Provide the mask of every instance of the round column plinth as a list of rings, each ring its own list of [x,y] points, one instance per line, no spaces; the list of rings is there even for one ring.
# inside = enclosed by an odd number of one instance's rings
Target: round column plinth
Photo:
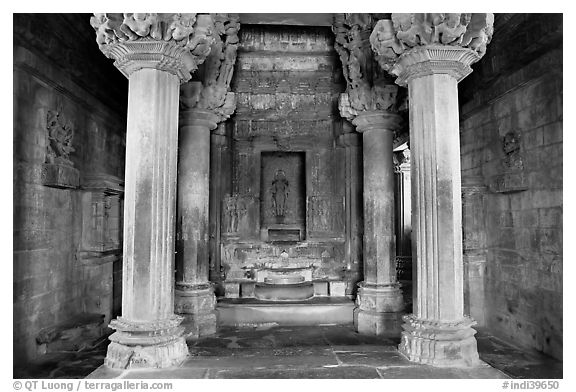
[[[182,316],[184,320],[182,324],[185,330],[184,334],[186,338],[196,338],[209,335],[216,333],[216,326],[217,320],[215,308],[216,302],[213,285],[209,283],[196,285],[188,285],[181,282],[176,284],[175,295],[175,312]]]
[[[179,365],[183,362],[188,354],[188,349],[183,335],[184,329],[181,325],[182,317],[174,316],[173,318],[142,323],[126,320],[120,317],[110,322],[110,327],[117,330],[110,337],[111,342],[108,347],[105,365],[112,368],[126,369],[149,368],[165,368]]]
[[[403,316],[404,322],[399,352],[411,361],[439,367],[472,367],[481,364],[478,354],[475,336],[476,331],[471,327],[477,323],[469,318],[465,318],[458,322],[450,323],[438,321],[421,320],[412,315]]]

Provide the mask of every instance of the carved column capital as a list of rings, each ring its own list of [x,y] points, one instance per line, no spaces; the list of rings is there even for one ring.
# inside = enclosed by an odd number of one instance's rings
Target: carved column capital
[[[405,149],[398,152],[393,153],[394,169],[395,173],[410,172],[410,149]]]
[[[165,71],[178,76],[183,83],[191,79],[191,72],[195,71],[199,64],[203,63],[210,51],[210,47],[213,41],[214,24],[211,16],[206,14],[138,13],[110,14],[96,13],[89,21],[97,34],[96,40],[100,49],[106,56],[115,60],[115,66],[127,77],[140,69],[149,68]]]
[[[378,20],[369,40],[377,56],[377,60],[383,69],[398,77],[396,83],[404,87],[411,78],[440,73],[449,74],[455,77],[458,82],[471,72],[470,65],[477,61],[485,54],[486,48],[492,37],[494,16],[489,13],[478,14],[456,13],[431,13],[427,14],[392,14],[392,20]]]
[[[184,108],[194,108],[208,110],[218,116],[218,122],[224,121],[232,115],[236,108],[236,98],[234,93],[230,91],[230,85],[236,60],[239,41],[238,32],[240,28],[239,17],[235,14],[213,14],[215,33],[210,53],[205,61],[202,82],[190,88],[195,89],[194,93],[181,102]]]
[[[403,117],[396,113],[384,111],[366,111],[361,113],[352,121],[358,132],[362,133],[374,130],[394,132],[402,127]]]

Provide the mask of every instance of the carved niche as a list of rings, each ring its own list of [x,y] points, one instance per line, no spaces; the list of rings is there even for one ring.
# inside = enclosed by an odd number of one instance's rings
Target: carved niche
[[[260,207],[262,236],[263,240],[293,240],[298,241],[303,239],[306,218],[305,165],[304,154],[299,152],[278,152],[263,152],[261,156],[261,184]]]
[[[46,136],[47,140],[46,157],[42,172],[42,183],[47,186],[58,188],[77,188],[79,184],[79,171],[74,168],[74,164],[70,158],[70,154],[75,151],[72,145],[74,134],[74,127],[71,121],[64,118],[61,109],[57,110],[49,110],[47,114],[46,125]]]

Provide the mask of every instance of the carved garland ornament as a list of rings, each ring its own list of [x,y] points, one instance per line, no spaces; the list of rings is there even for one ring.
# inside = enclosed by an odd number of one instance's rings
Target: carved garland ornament
[[[234,111],[236,107],[236,101],[235,94],[229,90],[237,55],[237,51],[239,42],[238,33],[240,26],[238,14],[217,14],[213,16],[216,34],[210,53],[204,65],[205,69],[204,79],[202,83],[190,83],[181,89],[181,102],[184,109],[193,109],[193,108],[210,110],[219,117],[219,122],[227,119]]]
[[[392,68],[396,63],[399,56],[413,48],[424,46],[450,46],[471,49],[476,55],[473,60],[476,61],[485,54],[486,48],[492,37],[493,31],[494,15],[490,13],[480,13],[476,14],[464,13],[428,13],[406,14],[392,14],[392,20],[381,20],[377,22],[370,37],[371,46],[377,55],[376,59],[384,70],[399,75]]]
[[[127,76],[140,68],[156,68],[177,74],[182,80],[186,81],[190,79],[190,72],[195,70],[205,59],[209,53],[213,40],[212,36],[214,27],[212,17],[206,14],[182,13],[95,13],[90,22],[97,35],[96,40],[101,51],[108,57],[116,60],[115,65]]]

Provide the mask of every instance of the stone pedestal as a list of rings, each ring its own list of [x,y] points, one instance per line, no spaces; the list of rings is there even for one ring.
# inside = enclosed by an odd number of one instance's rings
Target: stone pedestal
[[[476,348],[474,321],[464,316],[463,287],[461,188],[458,101],[457,82],[471,72],[470,64],[479,58],[471,49],[438,45],[412,48],[400,57],[393,70],[398,76],[397,83],[401,85],[407,83],[409,91],[410,129],[410,143],[412,154],[413,231],[415,242],[413,255],[417,270],[415,282],[417,291],[414,301],[414,314],[406,317],[399,351],[412,361],[439,366],[471,366],[477,364],[479,360]]]
[[[210,131],[216,128],[218,117],[208,110],[196,109],[188,109],[180,112],[178,167],[178,201],[177,224],[178,231],[176,265],[176,285],[175,312],[185,317],[186,337],[195,337],[215,333],[216,329],[215,300],[213,287],[209,282],[209,229],[208,224],[209,202],[210,138]]]
[[[179,77],[166,71],[144,68],[129,75],[128,115],[126,157],[123,252],[123,287],[122,316],[111,322],[110,327],[117,331],[111,335],[105,365],[116,368],[167,367],[179,364],[187,356],[187,346],[182,335],[181,318],[173,315],[174,299],[173,284],[176,195],[177,127],[178,113]]]
[[[359,113],[352,122],[363,135],[364,229],[363,253],[364,265],[364,282],[359,284],[354,321],[358,332],[369,334],[399,333],[399,314],[403,309],[402,293],[396,276],[394,218],[394,174],[392,152],[393,154],[393,131],[400,126],[401,119],[399,115],[382,111],[366,112]]]

